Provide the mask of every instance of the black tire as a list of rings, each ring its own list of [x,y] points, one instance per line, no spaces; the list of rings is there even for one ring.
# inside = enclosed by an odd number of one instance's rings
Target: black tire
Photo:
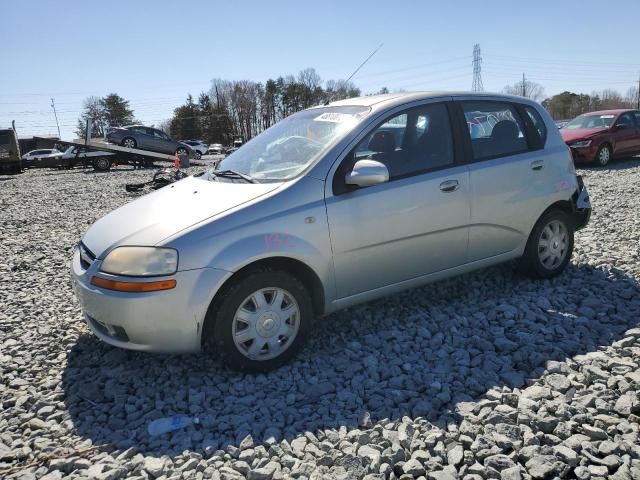
[[[109,171],[111,167],[111,162],[108,158],[104,157],[99,157],[94,159],[92,163],[93,163],[94,170],[104,172]]]
[[[196,160],[200,160],[202,156],[202,155],[199,151],[195,150],[194,153],[194,157]]]
[[[183,155],[188,155],[188,151],[184,147],[180,147],[176,149],[175,154],[175,155],[179,157]]]
[[[535,225],[529,237],[524,254],[519,261],[519,269],[525,274],[533,278],[546,279],[554,277],[560,274],[566,267],[571,260],[574,244],[574,224],[571,217],[564,211],[559,209],[551,209],[542,216]],[[547,234],[543,232],[547,226],[554,222],[560,222],[565,228],[567,237],[566,242],[566,246],[562,260],[557,265],[547,266],[543,263],[540,257],[545,247],[540,246],[541,237]]]
[[[235,370],[252,373],[269,371],[278,368],[292,359],[304,344],[313,323],[313,312],[311,298],[305,286],[295,277],[283,271],[263,270],[258,270],[246,274],[236,280],[220,294],[220,298],[214,300],[207,314],[207,327],[205,331],[205,340],[220,353],[226,365]],[[253,293],[266,288],[280,288],[289,293],[297,303],[299,308],[299,328],[290,345],[276,357],[263,360],[251,359],[239,350],[233,339],[233,323],[237,312],[243,302]]]
[[[612,150],[611,146],[607,144],[603,144],[598,150],[596,156],[596,163],[601,167],[605,167],[610,162],[612,155]]]
[[[129,143],[128,141],[132,142],[132,146],[127,147],[128,148],[137,148],[137,143],[135,139],[131,137],[127,137],[123,139],[121,143],[121,146],[127,146],[124,144]]]

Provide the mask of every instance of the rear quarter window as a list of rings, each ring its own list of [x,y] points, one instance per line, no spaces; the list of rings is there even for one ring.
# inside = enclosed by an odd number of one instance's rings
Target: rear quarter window
[[[543,146],[546,142],[547,134],[547,127],[538,111],[534,107],[528,106],[524,106],[525,110],[528,116],[539,135],[539,136]]]

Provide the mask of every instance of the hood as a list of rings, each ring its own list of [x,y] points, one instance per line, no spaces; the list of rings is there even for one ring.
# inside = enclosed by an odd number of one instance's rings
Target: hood
[[[91,226],[83,238],[83,242],[97,257],[102,258],[106,251],[118,245],[139,245],[150,246],[159,244],[164,239],[200,222],[221,214],[228,210],[258,198],[278,188],[282,183],[258,183],[254,184],[222,181],[211,181],[193,177],[188,177],[144,196],[121,207],[100,219]]]
[[[588,139],[598,134],[606,132],[608,130],[601,128],[596,128],[594,129],[573,129],[569,130],[565,129],[561,129],[560,132],[562,137],[565,142],[569,142],[581,139]]]

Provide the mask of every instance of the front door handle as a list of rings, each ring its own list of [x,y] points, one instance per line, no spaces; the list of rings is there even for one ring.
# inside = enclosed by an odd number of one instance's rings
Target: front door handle
[[[446,180],[440,184],[440,190],[444,192],[452,192],[458,189],[459,187],[459,182],[456,180]]]
[[[530,165],[532,170],[539,170],[543,169],[544,165],[544,161],[542,160],[534,160],[536,161],[532,161]]]

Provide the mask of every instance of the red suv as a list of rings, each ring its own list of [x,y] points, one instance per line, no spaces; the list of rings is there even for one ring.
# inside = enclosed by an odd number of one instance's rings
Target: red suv
[[[595,162],[599,165],[604,166],[614,157],[628,156],[640,154],[640,111],[618,109],[620,110],[609,110],[586,113],[575,118],[560,130],[562,136],[566,144],[572,149],[574,162],[579,163],[590,163]]]

